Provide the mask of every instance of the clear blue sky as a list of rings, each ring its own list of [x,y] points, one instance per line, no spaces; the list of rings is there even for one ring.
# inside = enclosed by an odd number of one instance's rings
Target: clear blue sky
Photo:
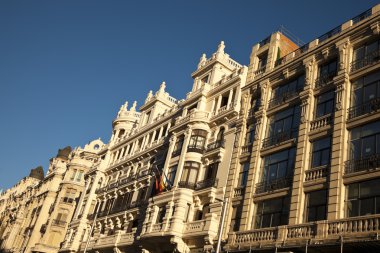
[[[50,158],[56,155],[58,149],[67,146],[83,146],[89,141],[100,137],[106,142],[110,139],[111,123],[122,103],[135,100],[141,105],[150,89],[156,90],[164,79],[170,94],[181,99],[192,87],[191,73],[195,68],[203,51],[208,55],[214,52],[220,40],[225,40],[226,51],[234,59],[247,66],[252,45],[259,41],[282,25],[304,41],[308,42],[338,25],[375,5],[377,1],[356,0],[334,1],[277,1],[273,0],[261,1],[164,1],[70,1],[27,1],[5,0],[0,2],[0,157],[0,188],[8,188],[29,173],[30,168],[42,165],[46,171]]]

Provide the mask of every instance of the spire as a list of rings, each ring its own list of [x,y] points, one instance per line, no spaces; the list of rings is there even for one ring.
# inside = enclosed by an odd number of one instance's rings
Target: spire
[[[136,111],[137,101],[134,101],[134,102],[131,108],[130,107],[130,111],[136,112],[134,111]]]
[[[206,61],[207,60],[206,55],[204,52],[201,57],[198,65],[198,69],[204,65]]]

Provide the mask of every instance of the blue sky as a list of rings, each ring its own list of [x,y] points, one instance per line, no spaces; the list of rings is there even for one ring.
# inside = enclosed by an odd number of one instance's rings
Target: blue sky
[[[212,54],[221,40],[225,41],[226,51],[234,59],[243,64],[248,65],[250,52],[253,45],[283,25],[302,40],[308,42],[338,25],[377,4],[377,1],[356,0],[334,1],[239,1],[194,0],[190,1],[70,1],[29,1],[5,0],[0,2],[0,138],[0,189],[9,187],[28,174],[30,169],[42,165],[46,171],[50,158],[56,155],[58,149],[67,146],[83,146],[93,139],[101,138],[106,142],[110,139],[111,123],[122,103],[135,100],[141,105],[150,89],[156,90],[164,79],[167,84],[167,91],[176,98],[183,98],[192,86],[191,72],[195,69],[202,53]]]

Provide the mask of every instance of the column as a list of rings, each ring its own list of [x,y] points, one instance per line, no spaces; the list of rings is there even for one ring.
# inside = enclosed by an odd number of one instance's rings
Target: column
[[[349,54],[351,46],[348,39],[344,39],[336,44],[339,49],[340,59],[338,75],[334,79],[334,83],[336,86],[336,101],[333,126],[331,154],[331,160],[330,175],[328,185],[329,185],[328,200],[328,208],[327,219],[332,220],[342,218],[344,217],[343,206],[344,208],[344,188],[342,174],[343,176],[344,163],[348,158],[348,148],[346,144],[349,136],[346,126],[347,110],[349,106],[349,99],[350,85],[348,73],[349,65]]]
[[[230,89],[229,94],[227,106],[227,109],[231,108],[231,106],[232,108],[234,103],[230,100],[232,100],[233,92],[234,89]]]

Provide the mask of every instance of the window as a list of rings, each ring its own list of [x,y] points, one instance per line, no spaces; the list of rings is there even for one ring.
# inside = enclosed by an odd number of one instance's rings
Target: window
[[[81,181],[83,175],[83,171],[78,171],[76,177],[76,181],[79,182]]]
[[[351,132],[350,155],[351,159],[356,160],[367,158],[380,153],[380,121],[378,121],[352,129]]]
[[[205,173],[204,180],[208,180],[215,179],[216,177],[217,172],[218,168],[218,164],[217,162],[215,163],[209,164],[206,168]]]
[[[266,182],[269,183],[279,179],[290,177],[293,173],[294,166],[296,153],[295,152],[295,148],[291,148],[286,150],[269,155],[264,158],[264,167],[262,177],[262,182]]]
[[[260,69],[265,68],[265,67],[267,63],[268,54],[266,53],[261,55],[257,58],[259,58],[258,67],[257,69],[259,70]]]
[[[292,107],[277,113],[272,117],[270,118],[268,131],[267,134],[268,138],[264,140],[263,146],[268,147],[277,144],[295,137],[297,135],[300,122],[300,108],[301,107],[297,106]]]
[[[184,168],[181,180],[182,182],[186,182],[189,185],[195,185],[197,179],[198,173],[200,166],[200,164],[196,162],[185,162],[184,167]]]
[[[247,127],[246,139],[245,140],[246,145],[252,144],[254,142],[255,132],[255,125],[251,125]]]
[[[257,203],[256,217],[254,226],[256,229],[259,228],[272,227],[282,225],[286,225],[288,221],[289,213],[289,208],[290,204],[289,197],[279,198],[264,201]]]
[[[380,183],[380,179],[373,180],[357,183],[351,184],[347,186],[347,193],[348,191],[347,198],[346,206],[347,212],[347,217],[364,216],[362,215],[380,214],[380,189],[379,185]]]
[[[241,164],[241,168],[238,181],[238,187],[245,187],[247,183],[248,178],[248,174],[250,165],[249,162],[245,162],[244,164]]]
[[[203,130],[193,130],[190,140],[188,150],[190,152],[194,152],[203,153],[203,151],[207,134],[207,131]]]
[[[230,231],[239,231],[241,217],[242,211],[242,205],[238,205],[233,207],[232,215],[230,227]]]
[[[311,167],[314,168],[328,165],[330,162],[331,137],[327,137],[313,142],[312,144],[312,148],[313,152],[312,155],[312,162]]]
[[[355,115],[350,115],[350,119],[353,116],[359,116],[377,109],[378,101],[380,97],[380,71],[376,72],[358,79],[352,82],[351,103],[351,107],[360,106],[360,105],[369,104],[368,109],[364,107],[356,111]],[[371,108],[371,106],[375,107],[377,108]]]
[[[269,107],[270,107],[281,104],[284,101],[288,99],[295,98],[298,93],[298,92],[302,90],[304,86],[305,77],[306,76],[302,75],[296,79],[273,89],[272,94],[272,98],[269,103]]]
[[[325,64],[320,66],[319,69],[319,78],[329,76],[333,74],[335,75],[337,70],[337,60],[335,59]]]
[[[319,190],[321,191],[316,191],[308,193],[307,193],[306,197],[307,201],[306,216],[306,222],[311,222],[315,221],[324,220],[326,219],[326,215],[327,195],[327,191],[325,190]]]
[[[176,142],[172,153],[172,157],[174,157],[180,155],[180,153],[181,153],[184,141],[184,136],[182,135],[179,137],[178,138]]]
[[[225,130],[224,127],[221,127],[219,131],[216,139],[218,140],[216,141],[223,141],[224,139],[224,134]]]
[[[167,179],[169,180],[169,183],[172,187],[174,184],[174,182],[177,170],[178,165],[173,165],[175,166],[170,167],[167,175]]]
[[[375,41],[364,45],[354,50],[354,59],[355,61],[363,59],[369,57],[378,55],[379,47],[379,41]]]
[[[161,206],[158,210],[157,218],[156,223],[162,223],[164,220],[164,218],[166,214],[166,206]]]
[[[335,97],[334,91],[330,91],[328,92],[323,94],[317,97],[316,98],[317,105],[316,106],[316,113],[315,118],[319,118],[326,115],[331,114],[333,113],[334,109],[334,95]]]

